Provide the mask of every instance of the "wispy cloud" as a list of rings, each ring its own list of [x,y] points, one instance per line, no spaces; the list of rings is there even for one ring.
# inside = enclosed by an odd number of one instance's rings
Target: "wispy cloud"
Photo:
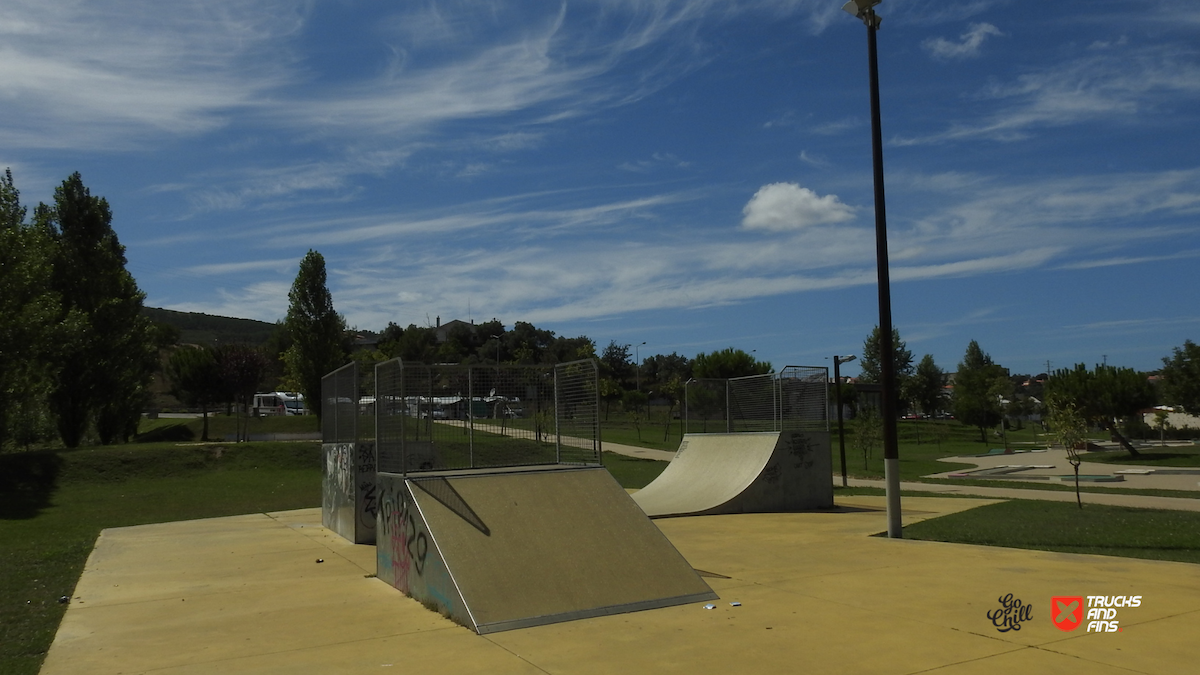
[[[1117,122],[1151,114],[1166,96],[1176,100],[1200,97],[1200,67],[1193,55],[1170,48],[1149,48],[1117,56],[1107,52],[1095,53],[1020,76],[1012,82],[991,84],[978,94],[979,100],[991,102],[997,110],[980,121],[959,121],[942,131],[922,136],[896,137],[891,143],[901,146],[978,139],[1001,141],[1023,140],[1039,129],[1077,125],[1089,122]]]
[[[984,41],[990,36],[1002,36],[1003,34],[997,27],[988,23],[976,23],[970,25],[968,31],[962,34],[957,42],[953,42],[941,37],[930,38],[922,42],[922,47],[935,58],[947,60],[952,59],[962,59],[978,57]]]
[[[801,228],[763,229],[750,235],[734,220],[695,227],[688,221],[693,193],[666,193],[565,208],[540,203],[562,195],[535,195],[465,205],[454,212],[386,216],[381,215],[295,223],[253,237],[268,248],[320,247],[328,259],[339,308],[359,325],[382,325],[390,320],[410,321],[471,301],[493,313],[535,321],[591,320],[645,310],[712,307],[789,294],[874,284],[874,253],[870,228],[849,222],[809,224]],[[1179,235],[1178,226],[1153,226],[1158,216],[1175,216],[1195,207],[1191,196],[1200,195],[1199,170],[1005,183],[993,177],[966,174],[900,175],[916,203],[934,205],[914,212],[912,205],[898,208],[891,227],[892,279],[898,283],[929,279],[966,278],[1056,266],[1087,267],[1100,251]],[[753,216],[791,222],[797,196],[801,206],[820,207],[824,198],[795,184],[785,186],[779,199],[751,199]],[[201,266],[200,271],[235,273],[288,260],[274,258],[244,266]],[[257,301],[257,283],[243,292],[228,290],[214,302]],[[839,203],[820,213],[844,216],[852,206]],[[355,242],[372,242],[372,256],[364,258]],[[552,244],[560,232],[573,235],[567,247]],[[442,245],[448,237],[457,242],[452,251]]]
[[[294,269],[297,265],[298,260],[291,258],[282,259],[255,260],[239,262],[198,265],[188,267],[184,270],[193,274],[205,276],[217,276],[234,274],[252,271],[269,271],[284,272]]]
[[[650,158],[621,163],[618,168],[622,170],[637,173],[648,173],[659,168],[666,168],[685,169],[691,167],[691,162],[683,160],[672,153],[664,152],[657,152],[652,154]]]
[[[8,27],[0,53],[0,96],[5,102],[5,125],[0,131],[0,144],[12,147],[96,149],[137,146],[165,136],[199,134],[226,125],[228,113],[255,105],[264,93],[290,82],[288,40],[304,22],[308,3],[283,0],[216,1],[209,3],[176,3],[169,8],[154,2],[131,0],[86,3],[15,0],[5,4],[3,23]]]
[[[1168,261],[1200,257],[1200,250],[1188,250],[1170,254],[1158,255],[1129,256],[1115,257],[1081,261],[1062,265],[1060,269],[1090,269],[1104,267],[1120,266]]]

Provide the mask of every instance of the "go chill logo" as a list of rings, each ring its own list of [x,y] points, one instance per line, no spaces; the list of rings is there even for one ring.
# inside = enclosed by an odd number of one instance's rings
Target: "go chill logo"
[[[1142,596],[1086,596],[1086,618],[1084,614],[1085,604],[1085,596],[1056,596],[1051,598],[1051,613],[1052,623],[1062,631],[1073,631],[1086,620],[1087,624],[1086,632],[1118,632],[1122,630],[1116,617],[1118,609],[1140,607]]]

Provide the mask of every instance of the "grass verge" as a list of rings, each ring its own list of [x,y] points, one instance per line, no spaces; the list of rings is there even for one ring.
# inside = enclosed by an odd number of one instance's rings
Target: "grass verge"
[[[903,537],[913,539],[1085,554],[1092,554],[1196,563],[1200,563],[1200,513],[1193,512],[1141,509],[1091,504],[1081,509],[1072,503],[1025,500],[1010,500],[920,522],[904,528]]]
[[[640,458],[630,457],[610,452],[603,452],[602,463],[625,489],[639,489],[644,487],[660,475],[667,466],[669,462]]]
[[[246,443],[226,446],[181,447],[170,444],[128,445],[53,452],[49,451],[0,456],[0,586],[0,673],[36,674],[65,611],[58,598],[71,595],[98,534],[103,528],[319,506],[321,486],[319,443]]]

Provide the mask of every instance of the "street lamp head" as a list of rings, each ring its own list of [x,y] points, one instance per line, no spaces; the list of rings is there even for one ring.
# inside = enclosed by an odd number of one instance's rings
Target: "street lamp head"
[[[851,355],[844,357],[842,360],[843,363],[847,363],[856,360],[856,355]]]
[[[879,4],[883,0],[850,0],[843,5],[842,9],[853,16],[860,19],[868,26],[878,29],[881,23],[881,18],[874,12],[873,8]]]

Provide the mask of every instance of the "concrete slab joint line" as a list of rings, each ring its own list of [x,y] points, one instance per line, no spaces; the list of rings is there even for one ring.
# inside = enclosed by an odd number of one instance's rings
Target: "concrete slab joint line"
[[[831,508],[833,504],[833,486],[829,479],[832,469],[828,431],[797,431],[685,434],[674,458],[660,476],[632,497],[650,517],[731,513],[786,512]]]

